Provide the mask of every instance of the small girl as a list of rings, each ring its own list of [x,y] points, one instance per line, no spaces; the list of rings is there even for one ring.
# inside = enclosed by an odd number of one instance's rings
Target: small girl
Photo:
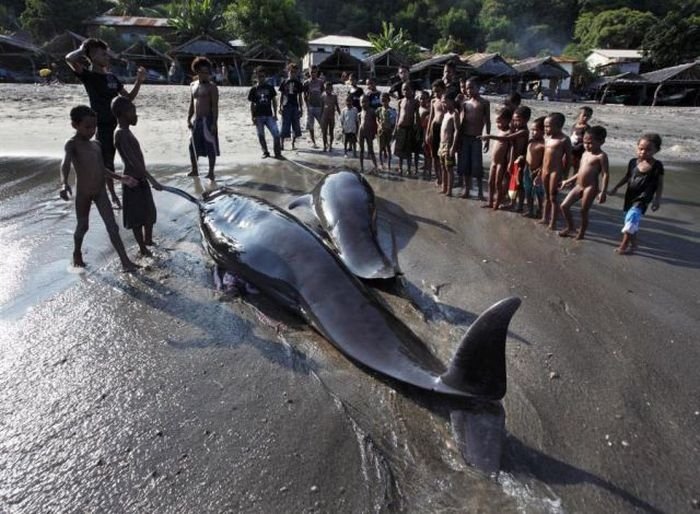
[[[356,147],[358,126],[358,110],[354,107],[352,98],[349,94],[346,99],[346,107],[341,111],[340,120],[344,136],[344,149],[345,157],[347,157],[348,151],[352,149],[353,157],[357,157]]]
[[[636,237],[641,219],[650,203],[652,211],[656,211],[659,207],[662,194],[664,169],[662,163],[653,157],[661,148],[661,137],[655,133],[643,134],[637,145],[637,158],[631,159],[625,175],[613,189],[611,194],[615,194],[622,185],[627,184],[623,208],[625,213],[624,224],[622,231],[623,236],[620,245],[615,251],[620,254],[630,254],[637,245]]]

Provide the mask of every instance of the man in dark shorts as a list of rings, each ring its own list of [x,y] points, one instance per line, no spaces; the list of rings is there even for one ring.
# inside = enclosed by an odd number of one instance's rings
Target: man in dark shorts
[[[319,78],[319,73],[318,66],[312,65],[310,72],[310,78],[303,83],[303,95],[307,110],[307,127],[314,148],[317,148],[314,127],[316,121],[321,126],[323,104],[322,95],[324,91],[324,81]]]
[[[108,71],[110,60],[108,45],[100,39],[88,38],[82,43],[81,47],[65,56],[66,61],[77,77],[83,84],[88,94],[91,107],[97,114],[97,127],[96,138],[101,146],[104,163],[109,170],[114,171],[114,157],[115,153],[114,138],[114,132],[117,126],[117,122],[111,112],[110,106],[112,99],[119,95],[125,96],[132,102],[137,95],[146,75],[145,68],[139,67],[137,71],[136,80],[131,91],[127,91],[119,79],[113,74]],[[114,188],[113,180],[107,176],[106,183],[115,208],[121,208],[121,204]]]

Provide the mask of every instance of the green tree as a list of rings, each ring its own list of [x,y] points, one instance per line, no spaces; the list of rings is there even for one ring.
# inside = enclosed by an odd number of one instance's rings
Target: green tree
[[[415,60],[420,52],[420,48],[414,42],[410,40],[409,36],[401,29],[396,30],[393,23],[382,21],[382,30],[377,34],[371,33],[367,34],[367,38],[372,45],[372,52],[377,53],[390,48],[406,57],[410,60]]]
[[[655,26],[654,30],[647,33],[642,43],[642,47],[648,61],[656,68],[666,67],[689,62],[700,56],[700,1],[695,0],[685,5],[681,10],[669,13]]]
[[[444,55],[449,53],[453,53],[462,54],[466,52],[466,48],[463,42],[452,37],[451,35],[446,38],[441,38],[434,44],[432,48],[432,52],[437,55]]]
[[[114,6],[107,13],[111,15],[122,16],[143,16],[158,17],[162,15],[162,11],[155,6],[155,2],[146,0],[113,0]]]
[[[307,50],[306,35],[310,27],[309,23],[303,18],[294,0],[238,0],[228,6],[225,12],[225,17],[227,29],[238,38],[243,39],[247,44],[260,43],[274,46],[287,53],[300,57],[305,54]]]
[[[223,15],[223,6],[216,0],[178,0],[170,4],[169,11],[170,23],[174,28],[178,37],[182,40],[190,39],[197,36],[206,34],[216,37],[221,35],[225,22]]]
[[[152,48],[161,52],[162,53],[166,53],[170,48],[170,46],[166,40],[162,36],[158,35],[149,35],[146,39],[147,44]]]
[[[450,44],[449,41],[454,41],[457,47],[461,46],[463,49],[467,47],[475,48],[481,45],[481,33],[477,15],[471,15],[466,9],[457,7],[450,7],[447,11],[437,17],[435,21],[435,24],[440,33],[442,44]]]
[[[45,41],[66,30],[80,31],[84,20],[91,18],[105,11],[110,5],[100,0],[27,0],[25,9],[20,16],[23,28],[28,29],[39,41]]]
[[[652,29],[658,21],[654,15],[648,12],[637,11],[627,8],[622,8],[614,10],[603,11],[597,14],[587,12],[580,15],[576,22],[575,29],[575,38],[581,47],[587,50],[594,48],[611,48],[636,49],[640,47],[646,33]]]

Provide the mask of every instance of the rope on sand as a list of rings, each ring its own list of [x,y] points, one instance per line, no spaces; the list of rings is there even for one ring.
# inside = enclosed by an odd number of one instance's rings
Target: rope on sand
[[[290,158],[286,158],[286,160],[294,164],[299,167],[320,175],[325,175],[327,174],[323,172],[301,163]]]

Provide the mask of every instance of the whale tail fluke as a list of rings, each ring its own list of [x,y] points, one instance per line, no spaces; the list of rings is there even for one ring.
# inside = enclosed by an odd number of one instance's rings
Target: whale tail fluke
[[[169,186],[162,186],[163,190],[179,196],[201,207],[201,201],[196,198],[190,194],[181,189]]]
[[[474,323],[470,326],[458,347],[448,369],[441,377],[442,382],[451,387],[486,399],[499,400],[506,394],[506,377],[505,346],[509,323],[521,303],[518,297],[509,297],[498,302],[482,313]]]

